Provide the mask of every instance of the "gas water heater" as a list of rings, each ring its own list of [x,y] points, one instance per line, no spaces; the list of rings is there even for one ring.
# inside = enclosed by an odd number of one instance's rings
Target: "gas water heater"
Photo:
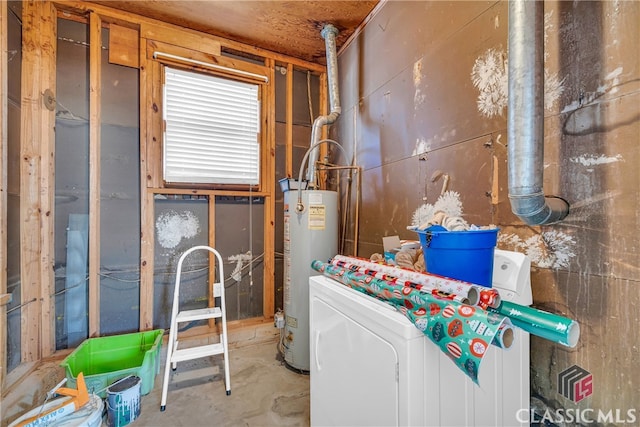
[[[319,145],[325,142],[332,142],[342,151],[342,146],[331,140],[320,141],[322,128],[335,122],[341,112],[338,89],[336,44],[337,28],[328,23],[320,33],[325,40],[327,63],[327,75],[331,112],[327,115],[318,116],[314,121],[311,134],[311,144],[304,157],[299,172],[298,181],[288,178],[280,180],[284,196],[284,304],[285,324],[282,342],[285,362],[291,367],[303,371],[310,371],[309,330],[309,277],[318,274],[310,267],[313,260],[327,261],[338,253],[338,193],[334,191],[319,190],[316,181],[316,163],[319,152]],[[307,157],[308,161],[306,180],[301,179]]]
[[[285,362],[290,366],[301,371],[310,371],[309,334],[309,277],[318,274],[311,267],[312,261],[316,259],[326,261],[337,254],[338,246],[338,193],[333,191],[313,190],[301,190],[302,212],[297,212],[298,199],[298,190],[284,191],[284,301],[285,323],[283,345]]]

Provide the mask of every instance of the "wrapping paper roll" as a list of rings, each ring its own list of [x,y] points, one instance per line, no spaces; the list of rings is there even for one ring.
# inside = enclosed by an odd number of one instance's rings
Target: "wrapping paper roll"
[[[509,317],[514,325],[532,334],[563,345],[571,348],[575,347],[579,339],[580,333],[579,325],[576,321],[562,316],[537,309],[532,307],[524,306],[507,301],[503,301],[498,308],[489,308],[490,311]]]
[[[432,287],[419,284],[388,275],[382,272],[372,270],[342,261],[331,262],[335,265],[349,270],[355,272],[363,273],[399,286],[404,286],[416,289],[422,292],[430,293],[442,299],[454,300],[464,304],[470,304],[469,299],[463,296],[444,292]]]
[[[513,326],[511,321],[508,317],[505,322],[501,324],[493,339],[492,344],[498,347],[505,349],[509,349],[512,344],[514,339],[513,330]]]
[[[340,255],[335,255],[330,262],[337,265],[338,261],[351,264],[370,270],[380,272],[393,277],[425,286],[432,289],[437,289],[444,292],[461,296],[468,299],[470,305],[476,305],[482,308],[492,307],[496,308],[500,306],[501,301],[500,296],[497,290],[432,274],[418,272],[369,261],[365,259]]]
[[[412,288],[391,283],[363,273],[319,261],[313,261],[311,268],[356,290],[390,303],[406,316],[418,329],[434,343],[477,385],[480,364],[490,344],[507,347],[512,343],[506,338],[511,330],[510,321],[504,316],[483,310],[477,307],[460,303],[452,300],[439,298],[435,295]]]

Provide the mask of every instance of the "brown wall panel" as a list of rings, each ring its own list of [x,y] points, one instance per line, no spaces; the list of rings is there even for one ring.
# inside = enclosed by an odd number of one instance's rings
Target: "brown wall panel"
[[[532,404],[539,409],[576,408],[626,411],[637,407],[638,386],[633,379],[640,370],[640,336],[636,332],[640,275],[640,196],[640,57],[639,2],[545,2],[545,48],[544,193],[565,198],[570,204],[570,215],[557,225],[526,226],[511,211],[508,192],[506,93],[501,85],[507,81],[507,1],[493,3],[387,2],[339,57],[340,83],[343,88],[343,113],[332,132],[349,153],[356,151],[358,164],[364,165],[359,256],[382,251],[381,236],[392,234],[415,239],[405,228],[414,210],[424,202],[434,203],[442,187],[442,179],[430,181],[437,170],[450,175],[448,189],[458,192],[466,220],[483,225],[492,222],[500,227],[498,247],[525,253],[531,258],[534,306],[576,319],[583,333],[576,348],[570,349],[543,339],[532,337],[531,358]],[[557,393],[557,373],[575,364],[594,374],[594,394],[577,405]]]

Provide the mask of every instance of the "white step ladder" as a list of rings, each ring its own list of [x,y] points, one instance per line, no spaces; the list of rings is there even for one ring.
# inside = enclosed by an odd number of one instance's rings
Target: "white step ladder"
[[[166,410],[166,404],[170,371],[170,367],[175,371],[179,362],[220,354],[224,355],[225,386],[227,395],[231,395],[228,353],[228,349],[225,302],[223,261],[219,253],[214,249],[208,246],[195,246],[184,252],[179,259],[177,270],[170,327],[161,401],[161,411]],[[179,311],[179,292],[183,260],[189,255],[196,250],[207,250],[216,256],[217,278],[211,289],[214,298],[220,298],[220,305],[196,310]],[[180,349],[178,347],[178,324],[192,321],[221,318],[222,330],[219,343]]]

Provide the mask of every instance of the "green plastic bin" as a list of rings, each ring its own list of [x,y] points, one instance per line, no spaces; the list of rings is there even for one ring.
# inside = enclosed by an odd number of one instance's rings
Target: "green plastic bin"
[[[89,392],[98,394],[102,398],[106,397],[106,388],[116,381],[130,375],[137,375],[141,380],[141,394],[146,395],[153,389],[156,376],[160,369],[160,352],[162,343],[163,329],[149,331],[87,339],[68,356],[64,360],[60,365],[66,369],[67,387],[76,389],[76,381],[78,374],[82,372]]]

